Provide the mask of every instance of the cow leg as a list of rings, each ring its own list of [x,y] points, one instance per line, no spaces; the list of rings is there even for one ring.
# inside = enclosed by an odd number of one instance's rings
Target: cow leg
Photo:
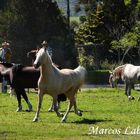
[[[29,112],[32,111],[32,106],[29,100],[24,88],[22,88],[21,91],[21,93],[29,108],[29,110],[25,110]]]

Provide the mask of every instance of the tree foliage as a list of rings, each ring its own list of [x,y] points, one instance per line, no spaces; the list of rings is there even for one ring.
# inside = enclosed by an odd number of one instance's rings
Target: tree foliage
[[[116,50],[121,50],[122,54],[122,60],[120,57],[120,63],[123,63],[125,57],[129,52],[131,50],[134,48],[137,48],[135,49],[139,50],[140,36],[140,22],[138,22],[132,29],[131,31],[124,34],[121,39],[117,41],[118,40],[114,40],[110,43],[112,43],[112,48]]]
[[[119,38],[113,38],[115,39],[111,41],[112,47],[113,49],[117,51],[118,55],[118,63],[123,63],[126,56],[129,54],[130,50],[131,50],[132,53],[133,51],[133,50],[137,49],[137,51],[138,52],[138,49],[140,35],[139,32],[140,32],[139,27],[139,18],[140,4],[139,6],[140,1],[137,0],[135,1],[126,0],[125,3],[127,8],[128,14],[127,19],[125,16],[124,23],[125,23],[123,27],[121,27],[121,29],[123,28],[125,32],[122,34],[121,34]],[[137,52],[137,55],[138,55],[138,53]],[[130,61],[132,61],[131,59]]]
[[[87,44],[91,42],[93,43],[97,43],[100,42],[101,37],[99,33],[98,35],[97,29],[99,31],[101,29],[102,23],[102,10],[100,9],[95,10],[97,11],[89,12],[89,13],[85,22],[79,26],[79,30],[78,28],[77,34],[75,38],[77,44]]]
[[[99,69],[103,61],[110,62],[120,62],[122,61],[127,62],[132,61],[132,59],[138,58],[139,53],[140,33],[139,27],[140,11],[140,0],[79,0],[79,4],[83,3],[85,6],[86,15],[81,17],[82,21],[78,27],[77,23],[72,22],[72,28],[76,27],[74,31],[69,29],[68,19],[62,14],[57,4],[57,1],[49,0],[1,0],[0,15],[0,42],[6,39],[11,41],[13,54],[13,61],[19,63],[27,63],[26,54],[28,51],[34,48],[44,40],[47,40],[53,49],[54,54],[53,58],[55,62],[63,67],[76,65],[76,57],[77,53],[75,47],[75,43],[78,48],[79,52],[79,62],[87,66],[95,66]],[[80,6],[76,5],[76,10],[79,11],[80,10]]]
[[[7,11],[9,11],[10,17],[10,19],[4,18],[2,21],[4,22],[0,24],[0,26],[4,26],[8,24],[7,28],[5,28],[7,35],[8,40],[10,40],[12,44],[13,57],[13,61],[16,63],[23,63],[27,65],[28,61],[26,57],[26,53],[32,49],[35,49],[37,45],[40,45],[43,40],[47,40],[51,46],[53,50],[54,53],[53,58],[55,62],[63,67],[67,65],[71,67],[75,65],[74,62],[76,62],[76,54],[74,50],[74,43],[73,36],[69,36],[69,30],[67,21],[66,17],[62,14],[58,7],[57,2],[50,0],[13,0],[11,1],[9,0],[7,9],[1,14],[6,14]],[[59,56],[57,55],[57,51],[61,52]],[[71,63],[71,59],[75,59],[72,61]],[[67,52],[67,49],[64,48],[69,48]],[[66,63],[69,61],[69,64]],[[5,24],[4,20],[6,20]],[[71,56],[68,55],[70,54]]]
[[[103,7],[101,3],[97,4],[96,9],[94,7],[94,9],[87,12],[87,14],[86,21],[82,23],[77,31],[75,38],[78,47],[79,46],[85,46],[84,48],[86,49],[86,46],[92,46],[90,47],[91,51],[87,51],[91,53],[87,53],[86,56],[88,58],[84,58],[87,59],[91,60],[91,56],[92,56],[93,61],[92,65],[96,65],[97,69],[98,68],[100,67],[100,63],[101,59],[100,59],[103,54],[101,52],[101,48],[103,53],[104,53],[103,43],[104,42],[106,37],[105,36],[107,33],[104,27],[103,18],[104,18],[103,13]],[[89,65],[91,65],[91,61],[90,61]],[[81,53],[83,52],[78,52]]]
[[[135,52],[135,47],[133,46],[138,46],[139,44],[139,31],[135,32],[134,29],[138,26],[137,24],[139,20],[140,14],[139,16],[140,10],[140,0],[110,0],[103,0],[99,1],[89,0],[78,0],[81,2],[87,7],[88,4],[88,9],[86,12],[86,21],[80,26],[78,31],[77,34],[78,39],[76,39],[77,43],[79,44],[83,43],[84,44],[87,42],[92,42],[92,51],[96,52],[95,45],[96,47],[97,42],[102,42],[102,52],[101,50],[98,55],[99,57],[99,61],[103,60],[116,61],[120,62],[122,56],[123,60],[124,58],[129,51],[130,45],[132,48],[132,50],[130,50]],[[90,14],[88,14],[94,12],[95,14],[100,4],[101,10],[101,15],[102,15],[98,23],[101,23],[99,27],[97,23],[94,22],[98,21],[99,17],[97,16],[90,16]],[[93,26],[94,26],[94,30],[90,30],[91,28],[88,29],[87,26],[89,24]],[[88,18],[92,18],[89,22]],[[95,59],[95,57],[93,54],[93,58]],[[117,55],[118,59],[115,59]],[[107,55],[101,55],[103,54],[102,53]],[[117,50],[117,54],[116,56],[116,52]],[[97,53],[92,53],[95,54]]]

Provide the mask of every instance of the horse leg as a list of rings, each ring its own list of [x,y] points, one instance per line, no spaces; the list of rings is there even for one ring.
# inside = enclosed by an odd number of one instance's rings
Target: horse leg
[[[67,110],[64,116],[61,121],[62,122],[66,122],[68,114],[69,113],[71,109],[74,104],[74,102],[73,97],[70,97],[69,100],[69,102]]]
[[[15,88],[16,95],[18,103],[18,107],[16,111],[17,112],[23,111],[22,110],[21,99],[21,95],[20,90],[19,90]]]
[[[127,82],[126,81],[125,88],[125,94],[129,99],[130,93],[130,84]]]
[[[77,116],[82,116],[82,115],[81,111],[77,109],[76,100],[74,96],[73,100],[74,106],[74,110],[75,114],[79,115]]]
[[[129,100],[134,100],[134,98],[135,97],[131,96],[131,92],[132,86],[131,88],[132,84],[133,83],[127,83],[127,95]]]
[[[53,100],[54,110],[56,113],[58,117],[63,117],[63,114],[58,111],[59,107],[58,106],[58,99],[57,101],[58,96],[53,96]]]
[[[48,108],[48,112],[53,112],[54,106],[54,102],[52,100],[52,103],[49,109]]]
[[[132,98],[131,95],[131,83],[130,85],[129,83],[127,92],[128,98],[129,102]]]
[[[39,90],[38,91],[38,102],[37,111],[33,120],[33,122],[37,122],[38,120],[39,115],[42,103],[43,97],[43,92]]]
[[[54,108],[54,101],[52,101],[52,103],[49,109],[48,108],[48,112],[53,112]],[[60,106],[60,101],[61,100],[57,99],[57,107],[59,110]],[[58,96],[58,98],[59,98],[59,97]]]
[[[24,88],[22,88],[21,91],[21,93],[29,108],[29,110],[25,110],[29,112],[32,111],[32,106],[28,98]]]
[[[125,86],[125,95],[128,96],[127,93],[128,87],[128,83],[126,81]]]

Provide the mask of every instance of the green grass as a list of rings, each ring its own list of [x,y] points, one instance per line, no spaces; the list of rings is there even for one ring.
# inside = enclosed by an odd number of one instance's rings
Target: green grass
[[[30,100],[33,106],[34,112],[25,112],[27,106],[24,100],[22,100],[23,107],[23,111],[18,113],[15,111],[17,107],[17,102],[15,97],[10,97],[8,94],[0,93],[0,140],[52,140],[50,139],[57,140],[63,139],[72,140],[121,140],[119,139],[135,140],[140,139],[140,134],[135,134],[131,135],[125,134],[126,127],[130,127],[129,132],[137,128],[140,124],[140,102],[137,102],[137,100],[132,101],[128,101],[124,93],[124,89],[94,88],[96,89],[89,89],[85,90],[83,89],[81,93],[77,94],[77,102],[78,108],[83,111],[83,115],[84,116],[80,117],[74,114],[73,108],[68,117],[67,123],[60,123],[61,119],[57,117],[54,112],[50,113],[47,111],[51,103],[51,98],[47,95],[44,96],[42,107],[40,114],[39,120],[37,123],[33,123],[32,121],[34,117],[36,109],[37,103],[37,94],[32,93],[28,94]],[[120,134],[113,134],[113,132],[107,132],[102,134],[103,129],[109,129],[113,131],[120,129]],[[60,111],[64,112],[66,110],[68,101],[61,104]],[[139,91],[132,91],[134,96],[137,98],[139,95]],[[99,130],[97,135],[94,132],[94,128]]]

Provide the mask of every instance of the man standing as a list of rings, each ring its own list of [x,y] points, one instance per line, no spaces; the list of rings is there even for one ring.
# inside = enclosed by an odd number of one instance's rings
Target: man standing
[[[12,54],[10,47],[10,44],[9,43],[5,41],[5,42],[2,43],[2,51],[1,56],[2,62],[5,62],[10,63]]]
[[[5,41],[5,42],[2,43],[1,56],[1,62],[6,63],[10,63],[12,54],[10,47],[10,44],[9,43]],[[6,82],[4,75],[3,77],[2,81],[2,85],[1,89],[2,87],[2,92],[5,92],[3,93],[7,92],[7,80]]]

